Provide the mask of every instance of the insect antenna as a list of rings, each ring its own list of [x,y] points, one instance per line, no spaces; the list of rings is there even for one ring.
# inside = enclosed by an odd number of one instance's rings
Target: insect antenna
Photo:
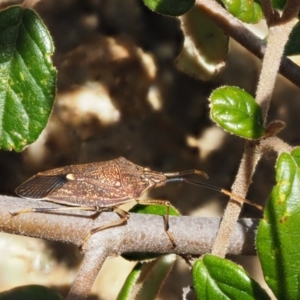
[[[193,174],[198,174],[202,175],[207,178],[208,178],[207,174],[201,171],[195,170],[187,170],[187,171],[171,173],[164,173],[167,178],[166,183],[171,182],[184,182],[190,184],[199,186],[204,187],[211,190],[217,191],[228,196],[237,201],[243,202],[255,207],[263,212],[264,208],[262,206],[256,203],[249,200],[243,198],[230,192],[230,191],[223,189],[219,187],[204,183],[200,182],[199,182],[185,178],[182,176]],[[178,176],[175,175],[178,174]]]
[[[207,179],[209,179],[209,176],[204,172],[199,170],[193,169],[189,170],[181,171],[177,172],[165,173],[163,174],[169,179],[174,178],[174,179],[183,177],[183,176],[195,174],[197,175],[201,175],[205,177]],[[168,181],[169,183],[169,180]]]

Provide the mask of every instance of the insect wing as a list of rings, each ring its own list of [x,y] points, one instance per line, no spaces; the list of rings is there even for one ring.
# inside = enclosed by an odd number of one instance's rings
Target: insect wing
[[[31,199],[35,199],[37,200],[46,198],[48,195],[61,188],[67,181],[66,175],[58,175],[52,176],[36,175],[25,182],[18,187],[15,192],[21,197]]]
[[[135,198],[140,196],[140,192],[137,193],[132,191],[133,178],[129,177],[129,181],[124,179],[124,174],[121,172],[119,164],[120,162],[134,165],[121,157],[117,159],[100,163],[92,163],[80,165],[72,165],[41,172],[28,180],[16,189],[16,193],[20,196],[26,198],[40,200],[44,200],[74,205],[79,205],[109,207],[125,203],[131,201]],[[137,172],[134,169],[133,175]]]
[[[59,175],[53,175],[49,176],[41,175],[37,175],[31,178],[19,186],[16,190],[16,194],[24,198],[39,200],[47,200],[68,203],[78,205],[97,205],[107,207],[127,202],[132,200],[132,197],[120,186],[109,186],[101,187],[98,182],[89,179],[83,180],[69,180],[66,174],[61,174]]]

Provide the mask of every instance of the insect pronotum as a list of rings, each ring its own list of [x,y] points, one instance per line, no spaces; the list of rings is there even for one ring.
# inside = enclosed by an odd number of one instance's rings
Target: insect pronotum
[[[99,212],[107,210],[113,210],[119,215],[120,219],[103,226],[92,229],[85,237],[82,242],[81,248],[92,234],[105,229],[125,224],[129,217],[129,213],[119,208],[118,206],[131,201],[135,201],[140,204],[147,205],[156,204],[166,206],[167,211],[164,220],[165,231],[174,247],[176,246],[174,238],[169,231],[169,212],[170,202],[163,200],[143,200],[139,199],[146,190],[161,186],[169,182],[179,181],[212,189],[225,194],[238,201],[244,202],[263,210],[261,206],[255,203],[237,196],[226,190],[207,184],[187,179],[185,176],[192,174],[201,175],[208,178],[207,173],[196,170],[188,170],[179,172],[165,173],[155,171],[134,164],[123,157],[117,159],[101,162],[77,165],[72,165],[47,171],[41,172],[27,180],[16,189],[16,194],[23,198],[53,202],[64,206],[56,208],[30,208],[11,213],[14,216],[24,213],[35,212],[49,212],[63,210],[82,210]]]

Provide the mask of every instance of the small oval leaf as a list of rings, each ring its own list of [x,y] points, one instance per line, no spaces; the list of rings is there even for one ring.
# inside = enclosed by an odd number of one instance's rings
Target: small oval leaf
[[[240,266],[228,260],[213,255],[207,254],[201,259],[197,260],[193,266],[193,271],[192,269],[194,286],[197,299],[206,300],[225,299],[262,300],[270,300],[270,298],[257,282],[250,277]]]
[[[25,10],[18,6],[14,6],[0,12],[0,66],[1,70],[0,101],[0,149],[21,151],[29,144],[35,141],[46,125],[53,106],[56,88],[56,71],[52,64],[51,59],[54,49],[53,43],[50,34],[41,20],[34,11],[25,8]]]
[[[265,130],[263,126],[263,119],[261,109],[252,96],[245,91],[237,87],[226,86],[214,90],[210,97],[211,107],[210,115],[213,121],[214,121],[224,129],[235,135],[249,139],[257,139],[265,135]]]
[[[278,299],[299,299],[300,291],[300,280],[299,276],[300,264],[300,234],[299,230],[300,218],[300,203],[299,199],[300,191],[300,147],[294,149],[291,153],[282,153],[278,159],[276,166],[276,184],[272,190],[270,198],[264,211],[264,216],[259,225],[256,239],[258,254],[261,262],[265,280],[277,298]]]
[[[257,23],[262,19],[263,15],[262,9],[260,5],[253,0],[222,0],[223,3],[230,13],[240,20],[247,23]]]
[[[190,10],[194,5],[195,4],[195,0],[143,0],[144,4],[150,9],[158,13],[170,16],[179,16],[184,14]]]

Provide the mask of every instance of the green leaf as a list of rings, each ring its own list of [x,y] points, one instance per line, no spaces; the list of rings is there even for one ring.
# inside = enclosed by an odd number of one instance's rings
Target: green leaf
[[[289,39],[285,47],[285,55],[289,56],[296,55],[300,54],[300,22],[298,21],[296,25],[294,27],[289,37]]]
[[[286,3],[286,0],[272,0],[271,3],[272,1],[272,5],[274,9],[278,9],[282,10],[284,7]]]
[[[220,70],[224,67],[227,54],[229,50],[229,37],[224,32],[201,8],[202,7],[195,7],[183,16],[179,18],[181,22],[181,26],[185,38],[183,48],[181,52],[176,59],[176,67],[181,71],[191,76],[201,80],[209,80],[218,74]]]
[[[46,287],[38,285],[26,285],[28,286],[23,286],[17,287],[7,291],[0,293],[0,300],[32,300],[63,300],[64,298],[56,292]]]
[[[184,14],[190,10],[194,5],[195,4],[195,0],[143,0],[144,4],[150,9],[158,13],[159,13],[170,16],[179,16]]]
[[[262,19],[263,15],[263,13],[260,5],[253,0],[222,0],[223,3],[229,12],[237,18],[242,21],[248,23],[257,23]]]
[[[265,134],[265,130],[263,126],[263,119],[261,109],[252,96],[245,91],[237,87],[224,86],[213,91],[210,97],[211,107],[210,115],[213,121],[214,121],[224,129],[235,135],[249,139],[255,139],[260,138]]]
[[[1,83],[0,88],[0,149],[21,151],[29,144],[35,141],[46,125],[51,112],[56,90],[56,71],[53,66],[50,57],[54,50],[53,43],[51,37],[44,24],[34,11],[27,9],[23,10],[20,6],[14,6],[0,12],[0,66],[1,72],[0,79]]]
[[[149,263],[138,263],[134,268],[127,278],[116,300],[152,300],[156,298],[163,283],[165,279],[168,275],[171,270],[176,259],[176,254],[168,254],[170,255],[165,255]]]
[[[241,267],[230,261],[213,255],[207,254],[203,258],[196,261],[192,269],[195,292],[198,299],[205,300],[213,300],[217,299],[224,300],[261,300],[270,299],[266,292],[260,287],[258,283],[251,278]]]
[[[129,212],[145,214],[152,214],[156,215],[165,216],[167,212],[167,210],[166,206],[160,205],[146,205],[136,204],[134,207],[129,210]],[[171,205],[169,208],[169,215],[176,216],[180,216],[180,214],[178,210],[173,206]]]
[[[282,153],[278,159],[276,166],[276,184],[273,189],[268,203],[264,212],[264,216],[259,225],[257,235],[257,248],[259,257],[261,262],[265,280],[270,287],[277,298],[281,300],[300,299],[300,284],[299,280],[300,260],[300,233],[299,229],[300,219],[300,146],[289,153]]]

